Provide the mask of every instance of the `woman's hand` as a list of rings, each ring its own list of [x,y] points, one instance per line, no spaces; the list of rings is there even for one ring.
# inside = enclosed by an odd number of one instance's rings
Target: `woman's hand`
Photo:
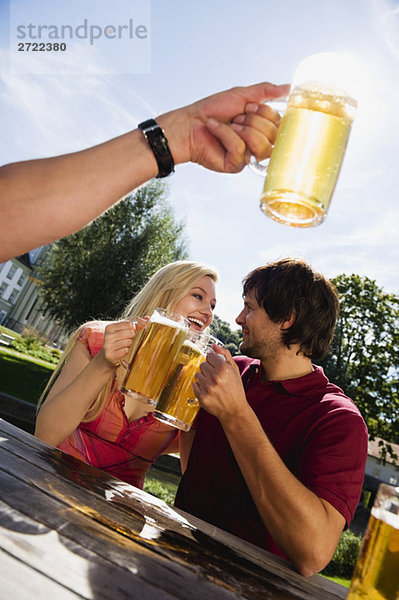
[[[144,328],[148,321],[148,317],[141,318],[135,317],[129,320],[117,321],[106,326],[104,334],[104,339],[102,348],[98,354],[98,360],[103,360],[108,368],[115,369],[120,365],[120,361],[126,356],[132,344],[136,332]]]

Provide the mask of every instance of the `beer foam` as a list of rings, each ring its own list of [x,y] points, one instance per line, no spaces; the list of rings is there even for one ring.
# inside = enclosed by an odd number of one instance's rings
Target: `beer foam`
[[[159,313],[158,311],[154,311],[154,313],[151,318],[151,322],[155,322],[166,326],[173,327],[184,330],[187,329],[188,325],[183,321],[176,321],[169,317]]]
[[[349,95],[345,89],[336,86],[323,83],[316,81],[308,81],[296,86],[293,90],[293,93],[308,92],[306,91],[324,95],[331,96],[337,99],[341,99],[355,107],[357,106],[357,101]]]
[[[371,509],[371,513],[375,518],[384,522],[388,525],[393,527],[399,530],[399,514],[395,514],[383,508],[379,507],[374,507]]]

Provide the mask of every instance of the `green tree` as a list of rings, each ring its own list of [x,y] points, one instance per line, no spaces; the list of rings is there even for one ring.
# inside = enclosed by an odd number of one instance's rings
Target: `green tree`
[[[391,442],[399,443],[399,386],[398,382],[399,364],[398,344],[399,340],[399,297],[393,294],[388,294],[371,279],[352,274],[339,276],[332,280],[339,293],[341,305],[340,314],[330,352],[322,363],[328,377],[345,391],[354,401],[359,408],[367,424],[371,438],[380,437]]]
[[[157,269],[172,261],[186,258],[185,241],[183,235],[183,225],[176,222],[171,208],[166,199],[165,188],[161,182],[154,180],[109,210],[82,230],[53,244],[40,270],[41,292],[47,311],[70,330],[90,319],[116,319],[134,295],[138,292]]]
[[[222,320],[217,316],[215,314],[213,322],[211,326],[211,333],[220,340],[231,353],[233,356],[240,353],[239,346],[242,340],[242,334],[240,330],[232,331],[228,323],[228,322]]]

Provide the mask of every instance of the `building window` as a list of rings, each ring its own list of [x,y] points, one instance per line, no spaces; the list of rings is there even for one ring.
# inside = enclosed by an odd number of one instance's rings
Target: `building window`
[[[3,324],[7,315],[7,312],[3,310],[1,311],[0,312],[0,324]]]
[[[11,265],[7,274],[6,273],[6,278],[11,280],[16,272],[17,268],[15,265]]]
[[[17,298],[19,293],[18,290],[14,289],[11,293],[8,300],[12,304],[14,304],[16,299]]]
[[[4,296],[7,289],[8,289],[8,285],[6,283],[2,283],[0,286],[0,297],[2,297]]]
[[[26,278],[27,277],[23,274],[22,273],[18,280],[17,285],[22,286],[24,283]]]
[[[36,263],[41,251],[43,247],[44,246],[41,246],[33,250],[29,251],[29,256],[31,264],[35,264]]]
[[[25,321],[28,320],[31,315],[34,308],[37,303],[38,298],[36,298],[29,309],[29,310],[25,317]]]

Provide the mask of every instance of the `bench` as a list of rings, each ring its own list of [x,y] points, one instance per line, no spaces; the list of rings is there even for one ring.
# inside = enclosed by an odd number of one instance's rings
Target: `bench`
[[[5,346],[9,346],[14,339],[15,338],[3,332],[1,333],[0,334],[0,344]]]

